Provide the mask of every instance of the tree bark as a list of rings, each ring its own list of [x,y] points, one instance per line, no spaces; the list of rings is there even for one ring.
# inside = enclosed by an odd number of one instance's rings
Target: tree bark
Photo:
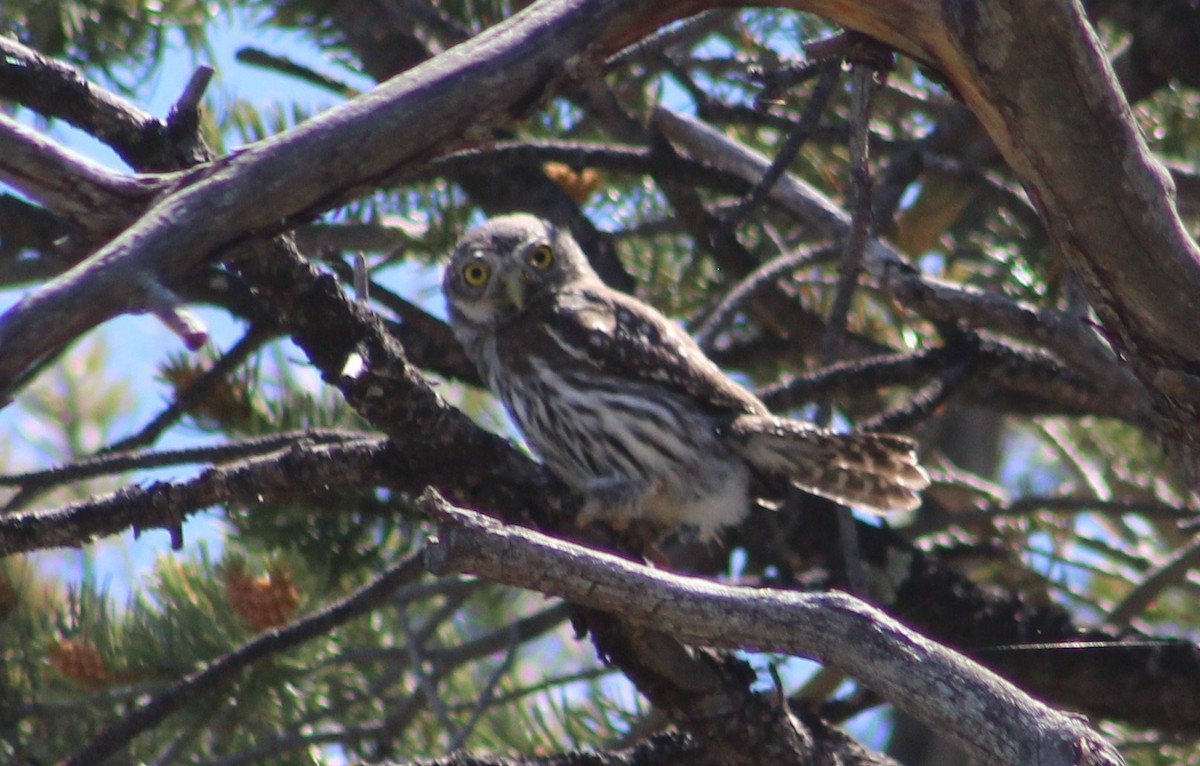
[[[1045,766],[1097,766],[1124,762],[1102,738],[1077,719],[1049,708],[975,663],[912,632],[864,602],[844,593],[804,593],[733,587],[667,573],[529,531],[503,525],[476,513],[452,508],[435,496],[427,496],[426,507],[439,518],[440,530],[427,555],[427,564],[434,574],[469,571],[500,582],[535,589],[617,615],[633,627],[698,646],[777,652],[809,657],[855,676],[903,709],[951,737],[982,764],[1017,766],[1035,763]]]

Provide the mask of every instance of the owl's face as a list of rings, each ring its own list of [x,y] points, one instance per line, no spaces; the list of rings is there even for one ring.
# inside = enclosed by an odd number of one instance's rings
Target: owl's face
[[[452,325],[457,333],[493,331],[517,317],[531,304],[560,290],[564,285],[593,274],[582,252],[569,233],[533,216],[519,214],[495,218],[467,233],[456,246],[444,275],[443,286]]]

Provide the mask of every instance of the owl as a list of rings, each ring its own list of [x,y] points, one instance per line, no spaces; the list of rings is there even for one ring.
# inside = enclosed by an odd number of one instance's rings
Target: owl
[[[785,480],[834,501],[877,512],[915,507],[930,479],[917,462],[914,442],[901,436],[881,434],[839,434],[798,421],[774,416],[756,396],[725,374],[680,327],[648,304],[603,285],[569,231],[530,214],[497,217],[465,234],[454,249],[442,283],[451,327],[470,358],[546,466],[585,500],[578,522],[604,521],[617,528],[647,523],[664,535],[689,530],[703,538],[746,517],[760,480]]]

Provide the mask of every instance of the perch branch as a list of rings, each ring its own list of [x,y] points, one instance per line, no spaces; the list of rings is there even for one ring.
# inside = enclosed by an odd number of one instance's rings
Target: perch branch
[[[1079,720],[1049,708],[977,664],[909,630],[880,611],[849,595],[838,593],[799,593],[727,586],[696,578],[677,576],[527,530],[502,525],[473,512],[456,509],[430,493],[424,502],[440,519],[440,532],[427,548],[427,565],[434,574],[468,570],[490,579],[563,597],[590,607],[620,614],[623,620],[664,631],[692,644],[808,656],[855,676],[921,720],[955,740],[983,764],[1062,766],[1123,763],[1119,755]]]

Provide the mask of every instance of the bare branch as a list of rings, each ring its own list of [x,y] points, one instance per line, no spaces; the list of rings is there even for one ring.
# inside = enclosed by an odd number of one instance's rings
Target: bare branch
[[[839,77],[841,64],[840,60],[819,62],[814,65],[820,72],[820,77],[800,117],[784,141],[769,167],[747,197],[739,203],[737,207],[727,213],[722,223],[723,228],[734,229],[757,206],[795,158],[814,129],[832,94]]]
[[[278,451],[295,443],[342,443],[374,438],[361,433],[327,429],[285,432],[251,439],[231,441],[216,445],[161,451],[141,451],[127,450],[102,453],[94,457],[40,471],[0,476],[0,486],[14,486],[28,489],[48,487],[98,476],[159,467],[192,463],[220,463]]]
[[[97,234],[110,233],[123,227],[163,186],[162,182],[153,178],[135,179],[108,170],[81,155],[60,146],[39,133],[23,126],[5,115],[0,115],[0,141],[6,148],[0,156],[0,179],[73,222]]]
[[[158,528],[177,529],[184,519],[213,505],[234,502],[261,502],[264,497],[290,497],[314,487],[360,487],[395,482],[397,466],[386,466],[395,456],[380,439],[363,443],[313,445],[294,443],[284,452],[230,465],[211,468],[189,481],[156,483],[147,488],[131,487],[109,495],[55,510],[18,513],[0,517],[0,556],[53,547],[83,545],[97,536]]]
[[[1189,543],[1173,553],[1167,560],[1146,575],[1112,610],[1107,616],[1106,623],[1116,628],[1124,628],[1150,605],[1153,600],[1165,589],[1184,580],[1200,561],[1200,535],[1196,535]]]
[[[818,245],[803,248],[795,253],[784,254],[765,263],[745,277],[727,293],[695,332],[696,341],[705,349],[711,349],[717,336],[733,318],[737,311],[743,309],[747,301],[758,292],[789,273],[819,262],[821,258],[831,255],[833,251],[829,245]]]
[[[839,360],[841,343],[846,330],[851,302],[860,277],[866,246],[873,229],[871,199],[871,182],[868,155],[870,104],[874,73],[863,64],[855,64],[851,78],[850,184],[853,190],[853,209],[849,228],[844,239],[838,266],[838,281],[827,324],[820,345],[820,361],[824,367]],[[814,421],[819,426],[827,426],[832,414],[832,401],[826,397],[819,404]]]
[[[208,331],[202,320],[191,311],[177,295],[149,277],[140,280],[148,311],[152,314],[184,342],[185,347],[190,351],[198,351],[208,340]]]
[[[984,764],[1063,766],[1123,763],[1119,755],[1080,721],[1051,709],[975,663],[908,630],[883,613],[849,595],[837,593],[806,594],[727,586],[695,578],[677,576],[526,530],[503,526],[476,513],[455,508],[429,496],[425,504],[440,517],[441,531],[428,547],[426,562],[433,573],[468,570],[497,581],[550,593],[599,609],[620,614],[624,620],[669,633],[692,644],[776,652],[812,657],[855,676],[910,713],[951,737]]]
[[[9,37],[0,37],[0,95],[49,117],[58,118],[92,135],[112,148],[133,167],[165,168],[165,163],[149,161],[150,157],[174,154],[173,137],[167,135],[166,125],[149,113],[87,80],[75,67],[47,58]]]

